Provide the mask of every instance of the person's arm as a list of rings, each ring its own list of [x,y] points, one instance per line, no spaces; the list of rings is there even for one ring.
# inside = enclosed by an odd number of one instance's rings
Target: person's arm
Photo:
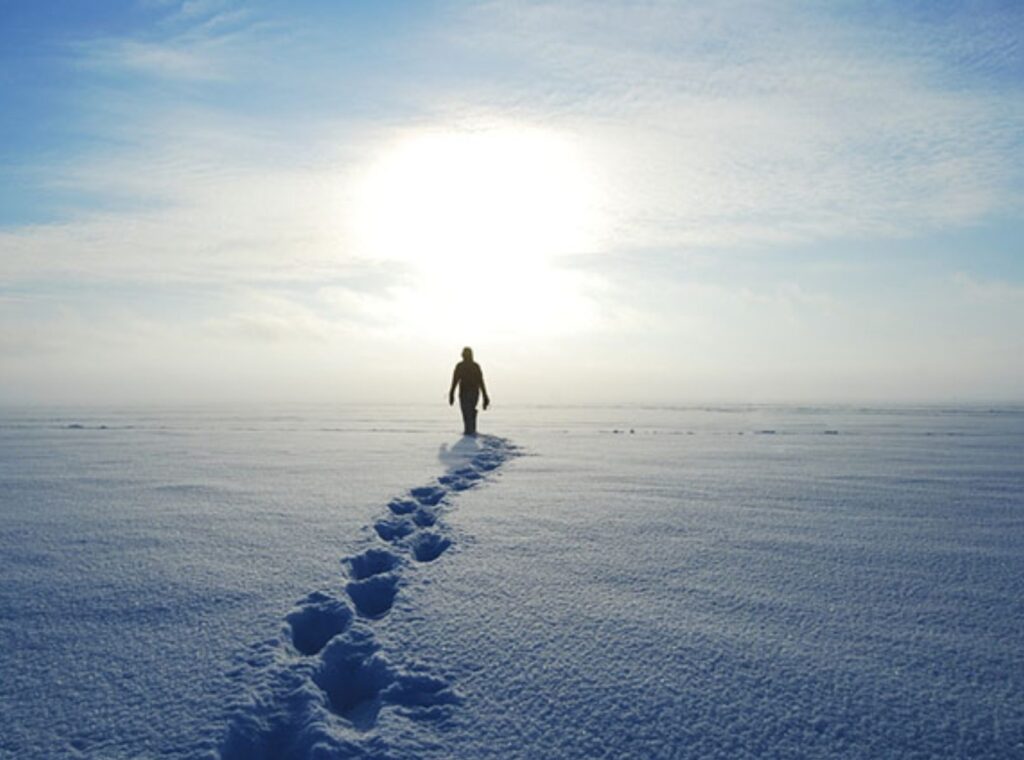
[[[459,367],[460,366],[456,365],[453,375],[451,384],[449,392],[449,404],[452,405],[454,404],[454,398],[455,390],[458,384],[459,380]]]
[[[483,409],[486,410],[489,408],[490,401],[483,378],[482,370],[481,368],[480,375],[480,386],[483,398]]]

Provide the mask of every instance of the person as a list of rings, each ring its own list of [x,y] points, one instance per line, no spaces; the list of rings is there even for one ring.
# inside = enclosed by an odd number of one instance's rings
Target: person
[[[458,385],[460,403],[464,424],[464,435],[476,435],[477,401],[482,392],[484,410],[488,409],[490,402],[480,366],[473,360],[473,352],[471,348],[465,347],[462,352],[463,361],[457,364],[454,370],[451,386],[449,392],[449,404],[454,406],[455,390]]]

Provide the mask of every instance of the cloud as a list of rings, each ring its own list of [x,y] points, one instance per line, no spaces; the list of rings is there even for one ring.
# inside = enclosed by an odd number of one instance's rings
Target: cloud
[[[72,43],[69,49],[77,66],[111,78],[123,86],[124,77],[132,77],[152,81],[208,83],[227,82],[243,70],[245,60],[252,52],[250,45],[260,40],[263,27],[245,7],[235,7],[235,3],[217,0],[197,0],[192,2],[145,2],[143,7],[162,12],[160,23],[131,35],[91,37]]]
[[[950,279],[957,290],[971,299],[986,304],[1024,307],[1024,284],[1000,279],[981,279],[959,271]]]
[[[133,73],[171,79],[205,80],[210,81],[226,79],[226,74],[220,67],[216,59],[194,46],[186,46],[174,43],[148,42],[115,39],[91,43],[82,59],[83,64],[108,73]]]
[[[309,309],[298,307],[294,304],[264,298],[256,299],[248,311],[230,314],[226,317],[210,320],[205,327],[213,334],[231,340],[240,339],[274,343],[292,343],[296,341],[320,343],[324,342],[330,333],[332,325]]]
[[[356,332],[365,337],[386,336],[400,320],[389,298],[379,292],[366,292],[350,283],[346,285],[304,287],[288,290],[268,284],[258,288],[240,288],[228,293],[226,314],[205,320],[198,328],[205,338],[232,342],[279,343],[321,345],[337,345]]]
[[[465,102],[513,108],[527,117],[555,120],[572,130],[605,172],[616,193],[606,212],[620,227],[611,245],[722,246],[751,243],[817,240],[853,235],[897,237],[973,221],[1020,205],[1022,176],[1018,164],[1004,159],[1020,147],[1024,103],[1019,88],[991,88],[966,81],[956,66],[967,50],[990,49],[1009,56],[1007,29],[982,29],[984,40],[942,27],[938,42],[913,25],[903,24],[903,33],[881,30],[859,18],[783,3],[734,3],[703,6],[661,3],[571,3],[485,4],[476,15],[477,33],[458,35],[478,55],[502,56],[511,66],[500,88],[485,80],[472,89]]]
[[[987,26],[970,34],[943,28],[938,42],[908,21],[881,31],[860,19],[789,4],[733,3],[701,6],[672,3],[520,3],[486,3],[423,22],[412,46],[426,59],[450,52],[461,65],[424,82],[422,75],[392,72],[383,86],[405,109],[400,121],[407,133],[458,123],[538,124],[570,138],[602,187],[602,238],[591,247],[596,254],[656,248],[675,251],[839,239],[850,236],[896,238],[973,222],[1021,204],[1021,169],[1006,157],[1020,147],[1021,92],[965,85],[954,63],[983,59],[997,68],[1013,55],[1004,30]],[[205,92],[231,80],[245,92],[283,77],[295,92],[370,74],[370,66],[352,71],[302,34],[265,37],[266,16],[229,32],[209,29],[206,22],[235,12],[230,4],[202,2],[176,6],[177,26],[162,37],[104,39],[79,45],[82,64],[195,82],[200,90],[176,93],[170,104],[141,95],[96,98],[96,126],[113,145],[53,170],[51,186],[106,199],[125,213],[87,213],[60,224],[4,233],[6,272],[108,271],[218,272],[239,265],[265,271],[275,261],[344,260],[346,232],[338,228],[348,180],[360,173],[363,161],[394,141],[394,118],[380,120],[351,113],[344,98],[288,114],[248,105],[221,106]],[[269,57],[281,62],[276,74],[264,64]]]

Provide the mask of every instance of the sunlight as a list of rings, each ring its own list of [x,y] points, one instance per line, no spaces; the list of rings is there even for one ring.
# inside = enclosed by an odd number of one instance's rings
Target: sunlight
[[[586,324],[592,315],[579,278],[554,267],[555,257],[586,252],[592,245],[599,219],[594,211],[597,184],[585,163],[567,139],[540,130],[495,129],[469,132],[425,132],[400,140],[381,154],[360,182],[353,205],[356,249],[364,256],[407,263],[416,271],[416,286],[402,293],[409,323],[428,330],[455,331],[470,323],[479,331],[516,335],[571,331]]]

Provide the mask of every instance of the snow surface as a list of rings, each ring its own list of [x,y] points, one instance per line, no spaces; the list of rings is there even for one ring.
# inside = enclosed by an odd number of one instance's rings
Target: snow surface
[[[5,413],[0,424],[0,758],[77,758],[994,757],[1024,757],[1024,409],[728,407],[716,408],[499,408],[482,415],[480,439],[461,439],[449,408],[293,409],[282,412],[51,410]]]

